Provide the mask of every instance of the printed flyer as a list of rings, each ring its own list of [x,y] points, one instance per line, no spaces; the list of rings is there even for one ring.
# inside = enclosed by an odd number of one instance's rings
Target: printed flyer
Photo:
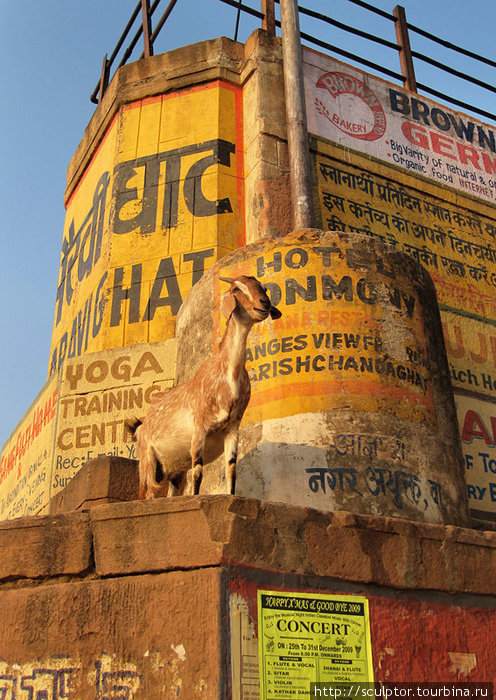
[[[292,700],[299,697],[308,697],[311,683],[373,683],[373,675],[368,602],[365,597],[258,590],[258,629],[261,700]]]

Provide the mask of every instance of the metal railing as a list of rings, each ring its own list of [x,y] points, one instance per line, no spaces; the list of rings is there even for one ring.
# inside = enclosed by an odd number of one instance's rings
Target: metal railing
[[[458,79],[469,83],[492,94],[496,93],[496,86],[411,48],[411,38],[419,36],[458,55],[474,60],[487,67],[496,68],[496,61],[484,57],[458,46],[408,22],[403,6],[396,6],[391,14],[375,7],[364,0],[343,0],[392,23],[394,29],[395,41],[375,35],[363,29],[341,22],[334,18],[301,5],[297,6],[301,17],[316,20],[326,29],[331,26],[350,36],[354,36],[393,51],[395,55],[395,61],[399,61],[399,70],[383,63],[378,63],[356,53],[330,43],[319,37],[302,31],[300,36],[304,42],[337,56],[375,71],[401,83],[405,87],[414,92],[421,91],[483,117],[496,121],[496,114],[441,91],[434,86],[416,81],[415,61],[424,63]],[[101,100],[108,86],[111,73],[129,60],[139,41],[143,39],[143,50],[139,58],[152,56],[154,43],[178,0],[170,0],[166,3],[161,0],[139,0],[130,19],[110,56],[104,56],[100,79],[89,99],[96,104]],[[234,8],[237,13],[233,40],[237,40],[241,13],[257,19],[265,30],[274,36],[281,25],[275,14],[275,6],[280,0],[251,0],[259,4],[260,9],[255,9],[241,0],[216,0]],[[166,4],[165,10],[152,29],[154,16],[159,6]],[[128,43],[116,68],[113,65],[127,40]]]

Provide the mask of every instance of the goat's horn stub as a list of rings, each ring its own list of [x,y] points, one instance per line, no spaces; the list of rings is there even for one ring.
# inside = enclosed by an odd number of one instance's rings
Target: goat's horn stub
[[[226,282],[230,284],[234,281],[232,278],[224,277],[219,276],[219,279],[222,281]]]

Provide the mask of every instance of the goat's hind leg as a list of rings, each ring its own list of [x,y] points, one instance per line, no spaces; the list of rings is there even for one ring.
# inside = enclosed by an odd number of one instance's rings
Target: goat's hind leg
[[[237,455],[238,445],[238,426],[236,429],[225,436],[224,445],[224,449],[225,469],[227,492],[232,495],[235,495]]]
[[[163,489],[162,484],[159,484],[156,479],[159,470],[163,472],[151,444],[138,445],[140,459],[139,460],[139,499],[149,499],[157,497]]]
[[[205,442],[205,434],[194,434],[191,443],[191,460],[192,482],[191,490],[193,495],[198,495],[203,475],[203,453]]]

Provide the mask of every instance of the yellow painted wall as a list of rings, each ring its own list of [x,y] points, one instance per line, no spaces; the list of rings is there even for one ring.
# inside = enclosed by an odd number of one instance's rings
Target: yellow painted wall
[[[127,104],[117,113],[68,204],[63,241],[50,359],[49,375],[66,359],[72,359],[86,353],[144,342],[156,342],[173,337],[175,316],[184,297],[192,286],[217,259],[244,242],[243,157],[241,90],[226,82],[215,82]]]
[[[380,239],[411,255],[428,270],[436,286],[466,463],[466,477],[470,505],[473,513],[482,517],[490,517],[496,510],[496,301],[496,210],[492,206],[391,169],[377,162],[343,150],[324,141],[316,141],[315,167],[321,220],[324,228],[365,234],[374,239]]]
[[[307,108],[312,139],[314,178],[321,226],[326,229],[365,234],[372,239],[379,239],[412,256],[428,270],[436,287],[465,457],[469,501],[473,515],[495,518],[496,508],[496,205],[496,147],[492,128],[473,119],[314,52],[305,52]]]
[[[64,487],[88,460],[108,455],[132,459],[136,458],[135,446],[124,426],[125,418],[145,416],[154,395],[172,386],[175,374],[176,344],[175,338],[157,343],[148,343],[96,352],[65,361],[61,370],[53,374],[4,447],[0,459],[0,520],[48,512],[50,499]]]
[[[0,454],[0,518],[9,518],[46,511],[51,497],[61,490],[89,459],[105,455],[135,458],[134,447],[125,431],[123,421],[132,415],[143,417],[154,395],[172,385],[175,373],[176,346],[174,338],[175,317],[186,294],[216,260],[245,242],[243,173],[242,90],[223,80],[217,81],[125,104],[115,115],[67,204],[52,340],[48,382]]]
[[[0,458],[0,520],[9,519],[44,512],[49,501],[51,468],[59,394],[59,376],[57,372],[45,385],[25,415],[4,446]]]
[[[341,409],[374,413],[389,412],[397,417],[428,425],[435,424],[435,410],[429,373],[426,367],[427,347],[417,289],[407,275],[399,277],[375,251],[361,250],[359,257],[351,242],[347,243],[331,236],[318,238],[296,232],[285,236],[278,246],[274,240],[264,248],[258,245],[258,254],[251,259],[224,266],[219,276],[235,277],[241,274],[253,274],[265,285],[282,315],[281,319],[253,325],[247,344],[247,367],[252,383],[252,396],[243,420],[244,425],[293,415]],[[391,344],[392,328],[398,339],[394,350]],[[224,291],[220,288],[213,293],[216,298]]]

